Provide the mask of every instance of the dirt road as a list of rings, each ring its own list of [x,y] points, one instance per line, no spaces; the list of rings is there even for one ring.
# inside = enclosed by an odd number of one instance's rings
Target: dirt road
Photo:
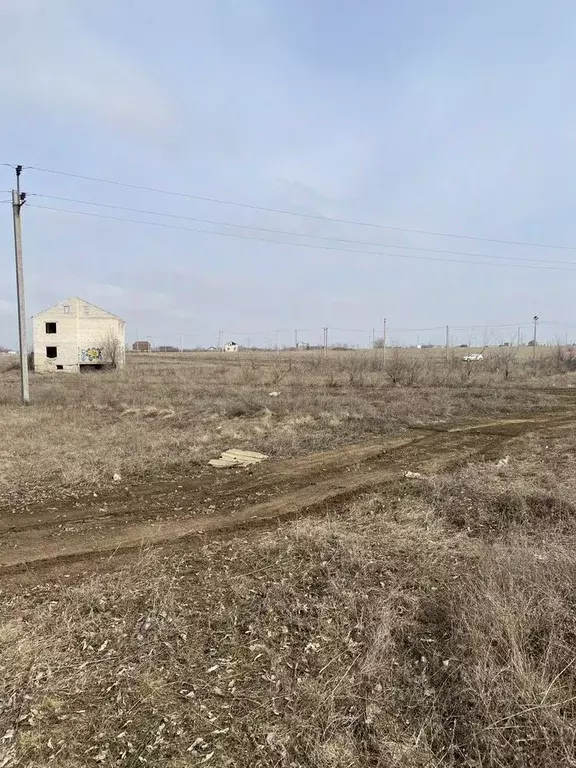
[[[121,488],[111,495],[94,495],[83,500],[21,509],[0,507],[0,574],[50,568],[59,564],[87,561],[123,551],[196,537],[201,539],[208,534],[253,526],[274,524],[277,519],[325,512],[359,494],[402,479],[406,470],[428,473],[449,469],[473,457],[493,459],[503,455],[506,440],[523,433],[547,428],[558,429],[575,423],[576,411],[571,407],[557,412],[479,423],[462,424],[441,428],[433,427],[410,431],[400,436],[290,460],[271,460],[250,469],[228,470],[206,468],[181,481]]]

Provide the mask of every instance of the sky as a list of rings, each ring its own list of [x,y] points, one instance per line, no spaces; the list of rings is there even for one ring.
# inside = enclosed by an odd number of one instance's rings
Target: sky
[[[511,340],[519,323],[526,339],[536,313],[548,338],[576,333],[573,281],[576,264],[576,142],[575,59],[576,5],[572,0],[487,0],[464,3],[460,0],[311,0],[163,0],[99,0],[0,0],[0,105],[0,201],[8,201],[14,182],[13,164],[23,164],[22,188],[29,195],[22,213],[27,316],[76,294],[126,319],[128,339],[149,338],[156,344],[214,345],[219,337],[258,344],[291,342],[296,328],[302,341],[318,342],[328,325],[331,341],[366,345],[386,316],[392,343],[442,341],[447,323],[454,343]],[[11,205],[0,202],[0,345],[16,346],[17,333]],[[498,240],[570,246],[574,249],[542,248],[416,233],[412,229]],[[38,168],[181,193],[177,196],[31,169]],[[90,217],[45,207],[98,214]]]

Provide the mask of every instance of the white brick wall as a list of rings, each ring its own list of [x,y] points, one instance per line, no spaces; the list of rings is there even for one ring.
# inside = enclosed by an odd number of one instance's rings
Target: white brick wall
[[[34,356],[35,370],[39,372],[50,372],[60,370],[57,366],[61,366],[63,371],[76,372],[80,370],[79,365],[97,365],[109,362],[105,355],[105,341],[110,337],[115,338],[120,352],[117,363],[121,367],[125,361],[125,335],[124,322],[112,314],[78,298],[72,298],[35,315],[33,319]],[[46,333],[46,323],[56,323],[56,333]],[[47,356],[47,347],[56,347],[57,355],[54,359]]]

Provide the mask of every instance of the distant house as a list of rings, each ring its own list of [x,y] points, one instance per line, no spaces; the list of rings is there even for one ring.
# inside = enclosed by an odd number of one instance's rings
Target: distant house
[[[230,341],[224,345],[223,350],[225,352],[236,352],[240,349],[237,343],[233,341]]]
[[[137,352],[150,352],[152,348],[150,341],[135,341],[132,345],[132,351]]]
[[[113,314],[77,297],[73,297],[51,307],[33,316],[34,369],[38,372],[53,372],[58,371],[75,372],[101,369],[107,367],[123,367],[125,359],[125,322]]]

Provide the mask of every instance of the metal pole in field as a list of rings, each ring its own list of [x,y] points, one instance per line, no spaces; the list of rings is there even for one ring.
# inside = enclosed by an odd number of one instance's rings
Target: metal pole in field
[[[449,327],[450,326],[446,325],[446,330],[445,347],[446,361],[450,360],[449,359],[449,344],[450,340],[449,333]]]
[[[180,351],[181,355],[183,353],[184,343],[184,334],[181,334],[180,339]]]
[[[279,331],[278,328],[275,332],[276,336],[275,345],[276,352],[279,356],[280,351],[279,340]]]
[[[386,358],[387,329],[387,318],[383,318],[383,326],[382,349],[382,358],[384,362]]]
[[[295,329],[294,334],[294,340],[295,344],[294,344],[296,351],[298,348],[298,331],[299,330]]]
[[[327,355],[328,351],[328,327],[325,326],[323,329],[324,335],[323,345],[324,347],[324,354]]]
[[[224,331],[220,330],[218,332],[218,350],[221,351],[222,351],[222,342],[223,332]]]
[[[12,190],[13,225],[14,235],[17,297],[20,357],[21,397],[23,404],[29,404],[30,400],[29,389],[27,336],[23,269],[21,223],[21,209],[26,199],[25,194],[20,192],[20,175],[23,167],[19,165],[16,169],[16,178],[17,186],[16,190]]]
[[[517,346],[519,347],[521,344],[521,330],[519,326],[517,329]]]
[[[539,317],[535,315],[533,318],[534,327],[533,336],[533,364],[535,364],[536,360],[537,333],[537,327],[539,319]]]

